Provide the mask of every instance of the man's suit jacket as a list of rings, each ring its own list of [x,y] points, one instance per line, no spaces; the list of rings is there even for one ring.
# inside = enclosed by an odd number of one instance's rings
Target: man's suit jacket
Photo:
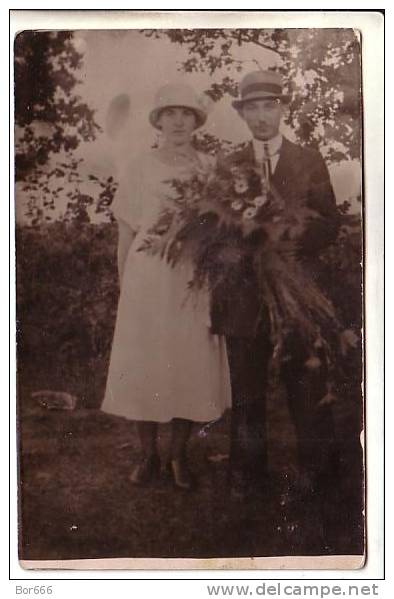
[[[312,208],[320,217],[313,220],[298,241],[299,255],[306,263],[312,278],[321,284],[321,272],[317,260],[319,252],[335,240],[338,227],[338,217],[335,198],[326,164],[318,151],[297,145],[283,138],[279,159],[272,177],[272,183],[285,202],[290,202],[296,205]],[[268,319],[259,297],[257,281],[251,265],[245,262],[228,289],[219,289],[213,293],[211,315],[212,333],[243,337],[251,337],[255,335],[261,319]],[[228,156],[219,167],[229,169],[235,165],[255,164],[255,159],[252,142],[243,149]]]

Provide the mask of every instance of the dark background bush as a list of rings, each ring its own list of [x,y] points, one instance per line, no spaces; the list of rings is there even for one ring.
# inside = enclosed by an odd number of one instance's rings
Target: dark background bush
[[[103,396],[119,293],[116,256],[117,228],[115,223],[94,224],[76,219],[70,222],[55,222],[38,226],[18,226],[16,232],[17,254],[17,329],[19,382],[27,390],[47,389],[65,391],[76,394],[79,399],[79,406],[99,408]],[[342,214],[343,223],[337,242],[329,248],[323,258],[336,305],[345,325],[356,329],[361,326],[361,231],[359,218]]]
[[[112,223],[96,225],[74,221],[70,223],[56,222],[38,227],[17,227],[16,235],[17,249],[17,331],[19,383],[30,388],[60,390],[75,393],[84,407],[99,407],[102,399],[116,313],[118,293],[118,279],[116,261],[117,226]]]

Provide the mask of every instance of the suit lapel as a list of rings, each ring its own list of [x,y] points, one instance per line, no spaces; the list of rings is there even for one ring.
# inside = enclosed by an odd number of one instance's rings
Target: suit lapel
[[[272,179],[273,184],[283,198],[287,198],[288,201],[297,196],[297,183],[299,180],[299,173],[297,174],[300,168],[299,160],[297,154],[294,150],[294,145],[285,138],[283,138],[282,146],[280,152],[279,159],[274,173]]]
[[[289,170],[292,166],[291,161],[291,147],[287,139],[283,137],[281,149],[280,150],[278,162],[274,171],[272,179],[273,183],[277,186],[281,186],[287,177]]]

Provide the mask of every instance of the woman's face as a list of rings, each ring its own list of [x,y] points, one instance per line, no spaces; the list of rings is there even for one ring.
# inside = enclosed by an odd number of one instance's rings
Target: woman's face
[[[183,144],[190,142],[193,132],[196,127],[196,117],[194,111],[188,108],[182,107],[167,107],[161,111],[157,123],[161,130],[165,139],[177,145]]]

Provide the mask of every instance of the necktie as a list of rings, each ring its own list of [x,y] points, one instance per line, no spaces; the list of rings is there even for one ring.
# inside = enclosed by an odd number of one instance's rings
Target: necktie
[[[263,171],[265,175],[267,182],[270,182],[272,177],[272,167],[269,150],[269,144],[265,142],[263,145],[264,154],[263,157]]]

